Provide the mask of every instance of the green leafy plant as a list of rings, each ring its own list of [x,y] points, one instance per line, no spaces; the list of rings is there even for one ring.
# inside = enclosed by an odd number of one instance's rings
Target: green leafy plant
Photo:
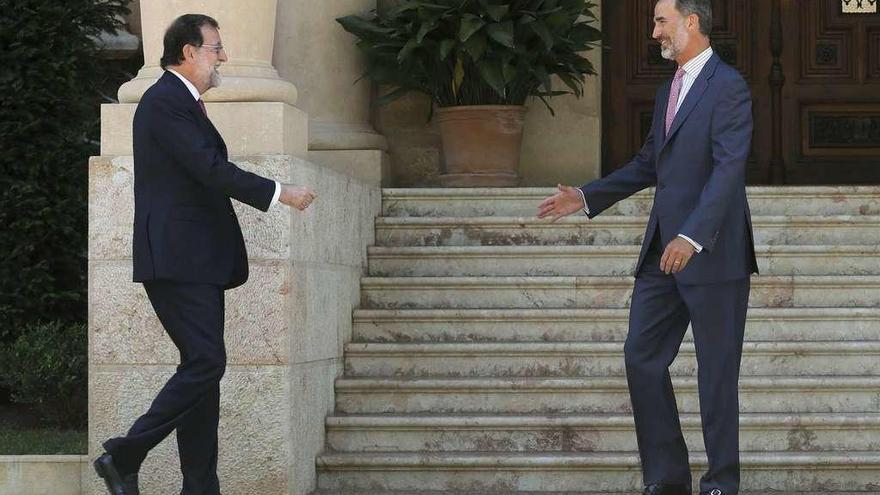
[[[0,225],[0,321],[0,346],[15,339],[21,329],[41,319],[61,319],[67,321],[86,321],[87,168],[89,155],[98,155],[100,87],[107,76],[108,66],[100,57],[95,38],[104,31],[113,31],[121,27],[120,16],[126,13],[128,0],[0,0],[0,99]]]
[[[60,426],[84,426],[87,418],[87,326],[82,323],[68,323],[60,321],[45,322],[27,326],[12,344],[0,348],[0,384],[12,390],[12,398],[14,402],[31,406],[46,420]]]
[[[357,45],[365,56],[367,69],[364,76],[391,89],[377,100],[377,104],[386,104],[411,91],[427,94],[439,107],[466,105],[523,105],[529,96],[539,97],[553,113],[546,97],[569,93],[581,97],[586,75],[595,75],[595,68],[583,54],[599,45],[601,32],[590,24],[597,20],[593,11],[595,4],[585,0],[435,0],[429,1],[401,0],[374,11],[370,18],[352,15],[337,19],[344,29],[358,37]],[[559,91],[553,88],[552,76],[557,76],[568,89]]]

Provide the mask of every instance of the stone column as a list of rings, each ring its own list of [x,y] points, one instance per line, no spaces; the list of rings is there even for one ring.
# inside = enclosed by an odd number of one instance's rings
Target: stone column
[[[293,82],[302,92],[298,105],[310,115],[310,150],[374,150],[387,148],[384,137],[377,133],[369,123],[370,115],[371,84],[367,79],[354,84],[362,74],[364,68],[353,37],[342,29],[335,19],[348,14],[365,14],[376,7],[376,0],[286,0],[279,3],[278,20],[278,35],[275,41],[275,64],[283,77]]]
[[[352,14],[365,14],[376,7],[376,0],[286,0],[278,4],[278,35],[275,40],[275,65],[283,77],[293,82],[302,92],[297,105],[309,114],[309,160],[353,176],[374,182],[385,161],[386,139],[374,130],[370,122],[371,85],[369,81],[354,82],[363,74],[364,66],[354,38],[335,21],[337,17]]]
[[[145,64],[136,78],[122,86],[119,91],[119,102],[124,103],[136,103],[147,89],[162,73],[159,62],[163,52],[162,35],[173,20],[184,13],[199,13],[209,15],[218,21],[222,39],[230,60],[220,68],[224,84],[205,93],[204,98],[206,102],[281,102],[293,105],[297,102],[297,89],[291,82],[281,79],[272,64],[275,30],[277,0],[249,0],[245,2],[238,0],[166,0],[141,2],[141,24],[144,35],[143,43]]]

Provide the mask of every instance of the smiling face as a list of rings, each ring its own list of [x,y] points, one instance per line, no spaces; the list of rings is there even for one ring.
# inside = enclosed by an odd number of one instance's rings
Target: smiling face
[[[222,43],[218,30],[210,26],[206,25],[201,28],[203,43],[201,47],[194,47],[193,54],[193,75],[196,80],[195,84],[202,93],[221,84],[221,78],[219,71],[221,64],[227,61],[226,53],[222,48]]]
[[[685,17],[677,10],[675,0],[659,0],[655,6],[654,29],[652,35],[654,39],[660,42],[661,48],[661,55],[667,60],[678,60],[686,50],[691,41],[691,35],[688,25],[692,16]]]
[[[183,61],[178,65],[172,67],[191,82],[196,88],[200,94],[204,94],[208,90],[221,84],[221,77],[219,71],[220,66],[228,60],[218,30],[210,25],[205,25],[200,28],[202,37],[202,46],[188,44],[183,47]]]
[[[651,36],[661,44],[661,55],[668,60],[675,60],[679,66],[683,65],[688,61],[702,52],[710,46],[709,34],[702,34],[700,27],[700,17],[694,13],[684,16],[678,9],[676,0],[659,0],[655,5],[654,29]],[[711,12],[707,12],[708,19],[711,19]]]

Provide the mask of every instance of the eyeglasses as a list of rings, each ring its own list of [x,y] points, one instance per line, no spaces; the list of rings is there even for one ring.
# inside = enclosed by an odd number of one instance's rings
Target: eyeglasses
[[[225,50],[222,44],[203,44],[198,48],[209,48],[218,56],[220,52]]]

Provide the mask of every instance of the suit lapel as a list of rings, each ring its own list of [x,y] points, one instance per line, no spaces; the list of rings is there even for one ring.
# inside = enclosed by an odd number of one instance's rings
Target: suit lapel
[[[666,109],[671,87],[671,81],[669,81],[663,85],[658,93],[657,100],[655,103],[655,108],[653,126],[655,147],[661,147],[665,140],[664,132],[665,132],[664,126]]]
[[[700,73],[695,80],[676,114],[669,130],[662,142],[661,151],[671,138],[683,124],[689,115],[698,104],[709,85],[709,80],[714,73],[718,61],[717,54],[713,54],[707,62]],[[670,91],[666,90],[666,102]],[[665,122],[665,110],[664,113],[664,120],[661,122]]]
[[[195,115],[196,119],[213,134],[220,143],[225,153],[226,151],[225,143],[217,130],[206,114],[202,110],[197,100],[195,100],[189,90],[179,78],[167,71],[161,76],[169,84],[175,88],[180,95],[181,100],[186,107],[188,111]]]

